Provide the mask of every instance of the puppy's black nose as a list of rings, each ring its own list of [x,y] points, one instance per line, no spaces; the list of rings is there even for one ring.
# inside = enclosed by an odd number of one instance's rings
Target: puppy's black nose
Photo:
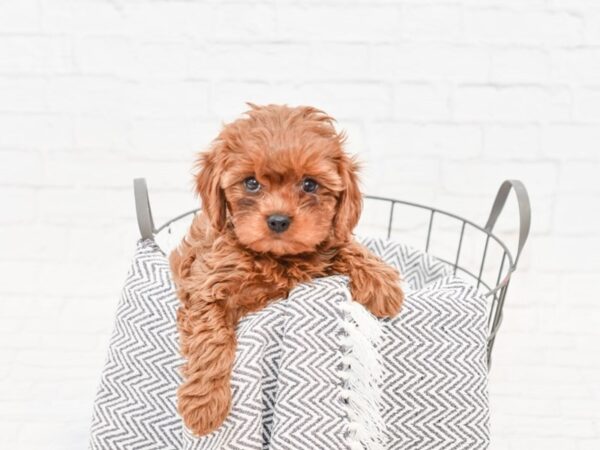
[[[287,230],[290,224],[291,220],[289,216],[283,215],[273,214],[275,215],[271,215],[267,218],[267,222],[270,229],[278,233],[281,233]]]

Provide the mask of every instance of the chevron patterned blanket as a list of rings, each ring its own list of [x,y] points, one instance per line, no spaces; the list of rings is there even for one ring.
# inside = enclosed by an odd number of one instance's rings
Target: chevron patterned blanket
[[[196,438],[184,427],[176,411],[176,389],[180,381],[178,370],[180,363],[175,317],[177,302],[166,257],[153,241],[140,241],[119,303],[115,326],[94,407],[90,441],[91,449],[175,449],[179,450],[222,449],[486,449],[489,443],[486,350],[486,304],[474,287],[452,274],[452,268],[424,253],[392,241],[380,239],[363,239],[363,244],[402,272],[407,295],[403,310],[396,319],[378,320],[351,299],[345,276],[325,277],[297,287],[289,297],[243,319],[238,328],[238,347],[232,383],[233,408],[224,425],[208,436]]]

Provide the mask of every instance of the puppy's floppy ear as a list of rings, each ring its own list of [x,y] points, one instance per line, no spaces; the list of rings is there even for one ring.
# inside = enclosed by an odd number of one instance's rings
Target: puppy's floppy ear
[[[337,210],[334,221],[334,233],[336,238],[341,241],[349,239],[353,230],[357,224],[362,210],[362,196],[359,187],[359,181],[358,176],[359,164],[353,159],[343,153],[338,165],[338,170],[341,177],[344,189],[340,194],[338,199]]]
[[[223,144],[215,143],[212,149],[207,152],[200,154],[197,164],[199,171],[196,176],[196,190],[202,201],[202,210],[207,216],[213,228],[221,232],[225,226],[226,220],[226,202],[224,193],[221,187],[222,165],[219,156],[219,147]]]

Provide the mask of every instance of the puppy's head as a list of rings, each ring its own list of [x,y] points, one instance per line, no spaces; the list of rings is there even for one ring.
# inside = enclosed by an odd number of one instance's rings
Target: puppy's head
[[[229,215],[237,239],[244,246],[258,252],[267,252],[278,256],[312,252],[325,241],[335,244],[347,241],[360,216],[361,200],[357,176],[357,164],[343,152],[344,134],[335,132],[333,119],[315,108],[271,105],[261,107],[252,105],[244,117],[225,126],[208,152],[200,154],[196,187],[202,201],[204,211],[216,231],[224,231]]]

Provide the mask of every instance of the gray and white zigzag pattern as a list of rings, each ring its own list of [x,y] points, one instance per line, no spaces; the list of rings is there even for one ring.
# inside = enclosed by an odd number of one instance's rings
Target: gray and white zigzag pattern
[[[140,241],[122,296],[108,357],[95,404],[90,445],[94,449],[257,449],[349,449],[348,432],[349,426],[339,373],[342,355],[340,349],[342,310],[340,306],[347,294],[347,278],[339,276],[324,278],[297,287],[289,297],[243,319],[238,328],[238,347],[232,383],[233,409],[223,426],[208,436],[197,438],[184,428],[176,412],[176,389],[180,380],[177,368],[181,362],[178,352],[175,313],[178,304],[170,277],[167,260],[153,241]],[[362,239],[365,245],[401,271],[408,293],[402,313],[396,319],[380,321],[384,339],[379,345],[383,368],[381,409],[386,426],[382,440],[389,449],[486,449],[489,441],[487,388],[485,304],[472,286],[453,276],[451,268],[424,253],[393,242],[379,239]]]
[[[173,287],[167,260],[153,241],[140,241],[123,290],[116,315],[116,322],[95,402],[92,423],[90,449],[182,449],[181,421],[176,412],[175,390],[181,380],[178,370],[182,360],[179,354],[176,324],[176,311],[178,303]]]
[[[340,330],[341,310],[337,305],[344,300],[341,289],[346,287],[346,281],[342,276],[317,279],[312,283],[298,286],[288,298],[244,319],[238,329],[238,349],[233,378],[233,410],[223,426],[208,436],[198,439],[185,429],[184,436],[184,449],[285,449],[344,448],[344,418],[340,413],[344,405],[340,396],[341,382],[336,372],[342,360],[338,342]]]

